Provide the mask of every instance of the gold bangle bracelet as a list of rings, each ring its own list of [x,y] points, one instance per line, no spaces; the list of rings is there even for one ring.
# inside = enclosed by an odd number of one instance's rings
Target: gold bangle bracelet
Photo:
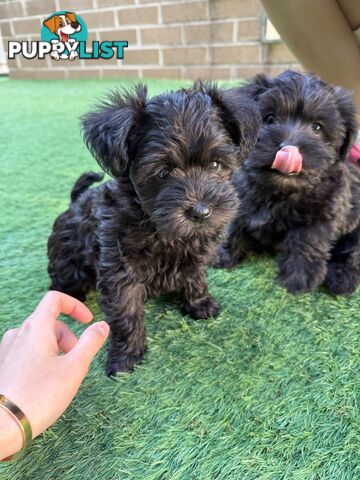
[[[23,412],[10,400],[4,395],[0,394],[0,407],[7,411],[16,422],[20,428],[23,440],[23,444],[22,449],[18,452],[2,460],[3,461],[12,461],[16,460],[22,456],[25,451],[29,448],[32,442],[32,431],[31,426],[27,418]]]

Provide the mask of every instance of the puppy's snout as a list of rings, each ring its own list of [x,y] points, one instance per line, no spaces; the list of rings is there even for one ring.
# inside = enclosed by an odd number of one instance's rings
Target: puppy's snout
[[[80,24],[79,23],[75,21],[76,22],[72,22],[71,25],[74,29],[77,29],[78,28]]]
[[[209,217],[211,215],[211,211],[209,207],[206,205],[200,202],[198,202],[188,210],[189,216],[194,220],[198,221],[202,221]]]

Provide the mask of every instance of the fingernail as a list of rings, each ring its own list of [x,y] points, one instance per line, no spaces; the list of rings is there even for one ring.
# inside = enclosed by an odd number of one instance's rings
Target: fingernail
[[[104,321],[100,322],[98,322],[95,327],[98,332],[103,336],[107,336],[109,332],[109,325]]]

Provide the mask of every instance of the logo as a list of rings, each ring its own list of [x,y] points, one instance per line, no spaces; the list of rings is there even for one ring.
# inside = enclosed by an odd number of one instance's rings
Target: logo
[[[44,20],[41,31],[41,41],[8,41],[8,59],[14,59],[16,55],[22,55],[24,58],[31,59],[35,58],[44,59],[47,54],[55,61],[64,60],[68,60],[73,61],[77,58],[82,59],[112,59],[115,54],[117,59],[124,59],[124,51],[128,46],[128,41],[93,41],[90,50],[87,43],[88,34],[86,24],[80,16],[72,12],[64,11],[58,11],[53,14]]]
[[[81,17],[71,12],[57,12],[44,21],[41,31],[41,40],[43,41],[52,43],[52,45],[57,47],[57,49],[50,52],[50,56],[55,60],[66,59],[73,60],[80,55],[74,46],[76,42],[87,42],[87,28]]]

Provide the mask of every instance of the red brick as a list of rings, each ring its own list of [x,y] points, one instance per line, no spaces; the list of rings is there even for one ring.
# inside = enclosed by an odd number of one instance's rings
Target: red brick
[[[126,65],[132,65],[132,64],[136,65],[159,64],[159,49],[142,49],[136,50],[126,49],[123,62]]]
[[[46,58],[42,59],[36,58],[32,59],[28,59],[21,57],[21,67],[24,68],[31,68],[35,69],[40,68],[47,68],[48,66]]]
[[[187,79],[196,80],[200,78],[204,79],[223,80],[229,80],[231,77],[231,68],[224,68],[208,67],[200,68],[197,67],[193,68],[185,68],[185,78]]]
[[[210,17],[213,19],[236,18],[257,16],[264,11],[261,5],[260,0],[211,0],[210,5]]]
[[[97,67],[101,65],[106,65],[110,66],[113,65],[117,65],[117,61],[116,54],[114,54],[114,56],[110,59],[84,59],[82,60],[82,64],[86,67]]]
[[[179,48],[163,49],[163,59],[165,65],[195,65],[204,64],[206,59],[206,49],[201,47],[188,47],[184,48]]]
[[[22,17],[23,15],[23,10],[21,2],[17,1],[13,1],[11,2],[5,2],[0,4],[0,19],[10,18],[17,17]]]
[[[2,37],[9,36],[7,37],[11,37],[11,29],[10,22],[1,22],[0,25],[0,30]]]
[[[261,37],[261,25],[260,18],[256,18],[258,19],[245,20],[238,22],[238,35],[237,37],[238,41],[247,40],[259,40]]]
[[[247,66],[243,66],[237,67],[235,72],[236,78],[241,79],[247,79],[251,78],[257,74],[263,72],[263,68],[261,65],[257,66]]]
[[[2,36],[2,42],[4,50],[6,53],[7,55],[8,49],[8,43],[9,41],[13,41],[13,38],[9,37],[6,37]]]
[[[17,69],[20,63],[20,60],[16,58],[12,59],[7,59],[7,65],[9,69],[10,70]]]
[[[68,74],[68,78],[78,78],[82,79],[93,78],[100,78],[100,75],[101,69],[96,69],[92,70],[88,69],[79,69],[77,70],[69,70]]]
[[[27,20],[23,20],[13,21],[13,25],[15,33],[15,34],[20,35],[25,34],[23,35],[30,34],[38,34],[41,30],[42,23],[41,25],[40,20],[41,19],[25,19]]]
[[[97,33],[95,32],[88,32],[88,36],[87,43],[89,43],[91,45],[93,41],[97,41],[98,40]]]
[[[86,24],[89,29],[97,29],[111,27],[115,27],[115,16],[113,11],[103,11],[99,10],[99,11],[87,13],[80,15]]]
[[[181,44],[182,39],[181,34],[181,27],[156,27],[152,28],[142,29],[140,33],[141,37],[141,44],[147,44],[172,45],[173,44]]]
[[[143,4],[152,3],[156,3],[156,1],[152,0],[138,0],[138,3]],[[171,1],[177,2],[180,0],[166,0],[166,2]]]
[[[20,70],[10,70],[10,77],[16,79],[16,78],[21,79],[53,79],[57,80],[66,78],[66,70],[26,70],[22,69]]]
[[[54,12],[56,11],[56,9],[55,0],[29,0],[26,2],[26,6],[27,16],[42,15],[44,16],[43,20],[49,16]]]
[[[220,23],[210,23],[202,25],[185,25],[185,38],[187,44],[208,43],[217,43],[232,42],[233,36],[234,22],[222,22]]]
[[[157,7],[136,7],[134,8],[125,9],[117,11],[118,21],[120,26],[126,25],[158,24],[158,11]]]
[[[171,79],[181,79],[181,69],[179,68],[167,69],[169,68],[157,68],[155,69],[143,69],[143,74],[144,78],[152,78]]]
[[[66,10],[72,12],[78,13],[81,17],[83,16],[81,12],[81,10],[85,10],[91,9],[93,8],[93,4],[92,0],[59,0],[61,10]],[[100,2],[103,3],[103,1]]]
[[[241,46],[213,47],[212,52],[213,64],[242,64],[259,63],[260,61],[261,49],[259,45],[243,45]]]
[[[118,69],[102,69],[102,72],[103,78],[139,78],[140,76],[140,69],[136,70],[137,69],[125,69],[121,67],[116,68]]]
[[[134,4],[136,2],[133,0],[98,0],[98,4],[99,8],[112,7],[118,7],[130,5]],[[151,0],[153,1],[155,0]]]
[[[137,43],[137,33],[135,29],[130,29],[124,30],[120,28],[119,29],[107,31],[99,32],[100,41],[114,41],[116,40],[127,41],[129,42],[129,46],[133,45]]]
[[[206,20],[209,18],[208,9],[208,5],[207,1],[200,1],[198,2],[184,2],[161,6],[163,22],[166,23],[182,22],[186,22],[198,20]]]
[[[53,59],[50,56],[50,64],[52,69],[61,69],[65,68],[66,70],[73,69],[77,69],[81,68],[81,61],[78,57],[72,61],[65,59],[57,61]]]

